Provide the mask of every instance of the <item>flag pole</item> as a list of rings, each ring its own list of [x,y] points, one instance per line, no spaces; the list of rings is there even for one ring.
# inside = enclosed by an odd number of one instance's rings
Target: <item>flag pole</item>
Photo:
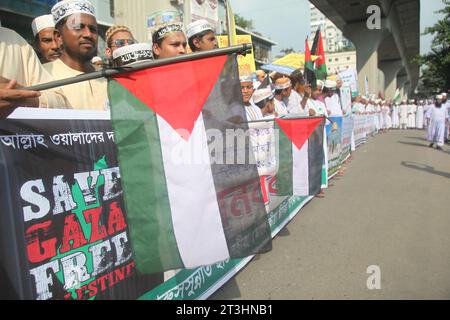
[[[242,44],[240,45],[217,49],[184,55],[163,59],[140,62],[129,66],[125,66],[114,68],[109,68],[94,72],[82,74],[71,78],[54,81],[24,88],[26,90],[41,91],[64,86],[81,82],[105,77],[106,78],[114,76],[133,72],[145,69],[153,68],[182,62],[193,61],[205,58],[208,58],[225,55],[242,54],[250,53],[252,49],[251,44]]]
[[[285,120],[294,120],[313,119],[324,119],[328,120],[332,123],[334,123],[335,122],[328,117],[324,116],[313,116],[311,117],[297,117],[287,118],[285,117],[268,119],[266,120],[262,120],[248,121],[247,123],[251,124],[254,123],[270,122],[274,122],[276,119]]]
[[[228,37],[228,45],[231,46],[232,46],[232,38],[233,40],[232,31],[232,20],[231,11],[230,0],[225,0],[226,8],[227,25]]]

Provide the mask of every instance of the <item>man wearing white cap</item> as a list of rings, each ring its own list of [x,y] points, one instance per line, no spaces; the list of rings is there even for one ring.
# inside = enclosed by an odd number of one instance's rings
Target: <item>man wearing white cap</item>
[[[186,29],[186,37],[188,38],[188,42],[189,46],[193,52],[206,51],[216,49],[218,45],[214,27],[206,20],[198,20],[189,24]]]
[[[94,8],[90,2],[86,0],[65,0],[56,4],[52,9],[52,13],[59,36],[62,40],[64,48],[61,58],[43,66],[53,75],[56,80],[74,77],[84,73],[94,72],[95,69],[90,60],[97,54],[98,34],[98,30]],[[61,88],[74,109],[104,110],[108,110],[107,85],[107,80],[104,78],[82,82],[62,87]]]
[[[253,84],[253,80],[251,76],[240,76],[241,91],[243,96],[243,101],[246,113],[247,121],[253,121],[262,119],[263,117],[262,113],[260,108],[255,105],[252,99],[252,96],[254,92]]]
[[[266,88],[264,89],[260,89],[255,91],[252,98],[255,105],[259,108],[260,108],[262,114],[264,118],[273,118],[275,117],[274,112],[275,108],[274,103],[274,96],[270,88]]]
[[[6,28],[0,27],[0,50],[1,54],[0,65],[0,109],[11,112],[14,107],[21,106],[52,108],[68,108],[68,103],[61,90],[55,89],[44,91],[40,93],[35,91],[21,90],[21,86],[26,87],[53,81],[54,79],[45,71],[32,47],[19,35],[14,31]]]
[[[427,138],[430,143],[430,147],[433,147],[435,143],[437,149],[442,150],[442,146],[444,145],[444,134],[446,122],[448,121],[448,114],[445,108],[442,103],[443,98],[442,95],[437,95],[435,103],[431,108],[427,114],[428,131]]]
[[[33,20],[31,25],[34,37],[35,37],[34,43],[34,47],[42,64],[47,63],[53,61],[57,59],[61,56],[61,44],[56,37],[56,32],[54,20],[52,14],[40,16]]]
[[[323,91],[325,95],[325,104],[328,111],[330,112],[329,115],[335,117],[343,116],[343,113],[339,97],[337,93],[336,94],[337,87],[337,83],[334,81],[330,80],[326,80],[324,85],[324,89]]]
[[[286,77],[281,77],[283,78],[278,78],[275,82],[275,87],[274,85],[275,91],[275,112],[276,112],[278,116],[284,116],[288,114],[288,110],[284,100],[289,98],[291,94],[292,90],[292,85],[290,79]]]

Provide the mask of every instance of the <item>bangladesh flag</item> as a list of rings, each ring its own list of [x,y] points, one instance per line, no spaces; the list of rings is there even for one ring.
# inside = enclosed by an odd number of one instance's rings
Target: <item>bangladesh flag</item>
[[[248,131],[241,95],[236,59],[236,55],[215,57],[167,65],[117,76],[110,80],[108,89],[111,106],[112,121],[115,134],[131,240],[137,269],[145,274],[181,268],[188,269],[211,264],[231,258],[241,258],[270,249],[271,237],[256,165],[250,151],[244,164],[225,164],[232,154],[233,159],[246,150],[250,150],[248,141],[240,149],[234,144],[225,144],[227,132]]]
[[[325,53],[323,43],[323,39],[321,33],[320,28],[319,28],[316,33],[313,45],[311,52],[312,54],[317,56],[318,57],[315,62],[316,66],[316,75],[317,79],[324,80],[327,78],[327,69],[325,57]]]
[[[287,195],[305,196],[314,195],[320,192],[322,176],[322,167],[324,159],[323,139],[325,122],[323,117],[318,118],[286,119],[275,119],[276,123],[279,129],[279,167],[277,175],[277,191],[278,195],[289,196]]]
[[[317,81],[316,75],[314,69],[314,65],[312,60],[308,42],[308,37],[305,42],[305,56],[304,73],[304,77],[307,84],[310,84],[313,89],[316,89],[317,85]]]

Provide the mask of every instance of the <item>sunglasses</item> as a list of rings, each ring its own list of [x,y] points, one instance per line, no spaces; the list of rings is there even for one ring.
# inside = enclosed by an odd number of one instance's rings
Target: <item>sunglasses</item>
[[[135,44],[138,42],[134,39],[117,39],[112,42],[112,45],[115,45],[117,47],[122,47],[126,45],[130,45]]]

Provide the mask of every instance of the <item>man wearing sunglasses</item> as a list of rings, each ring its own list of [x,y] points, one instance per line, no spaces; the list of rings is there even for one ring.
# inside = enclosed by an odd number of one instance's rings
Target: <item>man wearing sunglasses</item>
[[[119,48],[137,43],[132,34],[129,28],[123,25],[117,25],[110,27],[107,31],[105,35],[105,39],[107,46],[105,52],[107,57],[110,64],[112,64],[113,52]]]

